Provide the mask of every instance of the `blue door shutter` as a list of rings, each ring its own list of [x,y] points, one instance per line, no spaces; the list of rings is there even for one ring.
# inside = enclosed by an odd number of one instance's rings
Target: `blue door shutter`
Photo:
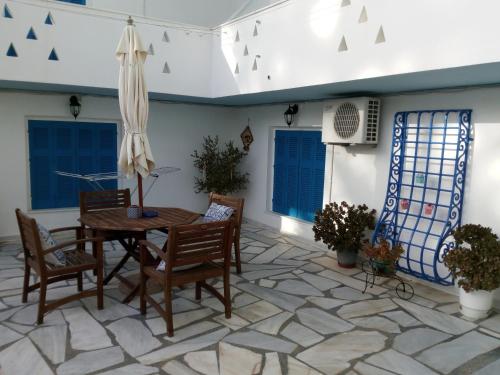
[[[299,218],[308,221],[313,221],[315,212],[322,207],[326,147],[321,141],[321,131],[283,131],[276,131],[275,138],[274,180],[273,195],[273,211],[285,215]]]

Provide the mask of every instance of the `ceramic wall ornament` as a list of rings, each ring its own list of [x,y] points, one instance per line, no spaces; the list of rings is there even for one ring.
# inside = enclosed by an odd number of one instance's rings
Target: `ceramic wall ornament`
[[[248,152],[250,148],[250,146],[254,139],[249,124],[240,135],[243,145],[243,147],[244,151]]]
[[[408,199],[405,199],[401,200],[401,209],[404,210],[408,210],[410,206],[410,203]]]

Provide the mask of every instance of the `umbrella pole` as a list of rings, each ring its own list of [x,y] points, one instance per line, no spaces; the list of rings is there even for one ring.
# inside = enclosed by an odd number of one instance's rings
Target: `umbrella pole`
[[[138,178],[138,193],[139,207],[143,208],[143,190],[142,177],[140,173],[137,174]]]

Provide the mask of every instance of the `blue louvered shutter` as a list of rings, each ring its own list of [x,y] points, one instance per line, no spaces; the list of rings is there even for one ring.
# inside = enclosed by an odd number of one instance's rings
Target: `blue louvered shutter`
[[[293,217],[297,217],[299,212],[298,198],[299,188],[299,171],[300,149],[300,139],[302,131],[289,131],[287,135],[288,136],[286,149],[287,161],[286,186],[286,196],[287,194],[285,214]]]
[[[115,124],[106,124],[104,125],[99,125],[96,129],[99,151],[95,154],[98,156],[96,161],[98,170],[102,173],[117,172],[117,129]],[[102,181],[103,188],[108,190],[113,189],[117,189],[117,179]]]
[[[299,211],[297,217],[304,220],[312,221],[311,213],[312,199],[312,195],[314,186],[313,175],[313,171],[315,166],[314,149],[314,132],[302,132],[302,135],[300,139],[300,162],[299,175],[300,181],[298,199]]]
[[[66,123],[59,123],[57,121],[53,127],[55,142],[53,151],[54,157],[51,164],[50,178],[56,181],[51,192],[53,195],[53,208],[76,207],[75,203],[75,198],[77,181],[74,179],[57,175],[53,171],[63,171],[74,172],[76,168],[76,156],[75,152],[76,140],[76,127]]]
[[[54,148],[52,144],[53,138],[50,129],[38,121],[30,121],[28,127],[29,135],[30,157],[30,173],[31,195],[32,209],[42,209],[50,207],[52,202],[51,189],[51,185],[55,182],[50,178],[52,153]]]
[[[325,175],[326,149],[326,145],[322,143],[321,136],[321,132],[314,132],[314,166],[312,174],[313,186],[311,197],[311,208],[309,216],[312,222],[317,211],[323,208],[324,181]]]
[[[286,150],[287,140],[287,132],[281,131],[276,131],[275,136],[274,170],[273,197],[273,211],[282,214],[286,214],[286,182],[287,160]]]

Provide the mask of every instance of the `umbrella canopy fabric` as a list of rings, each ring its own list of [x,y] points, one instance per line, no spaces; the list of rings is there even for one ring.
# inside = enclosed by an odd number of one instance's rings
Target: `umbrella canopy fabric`
[[[116,52],[116,56],[120,63],[119,84],[119,99],[120,109],[124,124],[124,132],[119,159],[119,168],[130,178],[137,172],[143,177],[147,177],[154,168],[155,164],[146,131],[149,107],[148,98],[148,92],[144,77],[144,64],[147,56],[147,52],[134,25],[128,24],[124,30]]]

